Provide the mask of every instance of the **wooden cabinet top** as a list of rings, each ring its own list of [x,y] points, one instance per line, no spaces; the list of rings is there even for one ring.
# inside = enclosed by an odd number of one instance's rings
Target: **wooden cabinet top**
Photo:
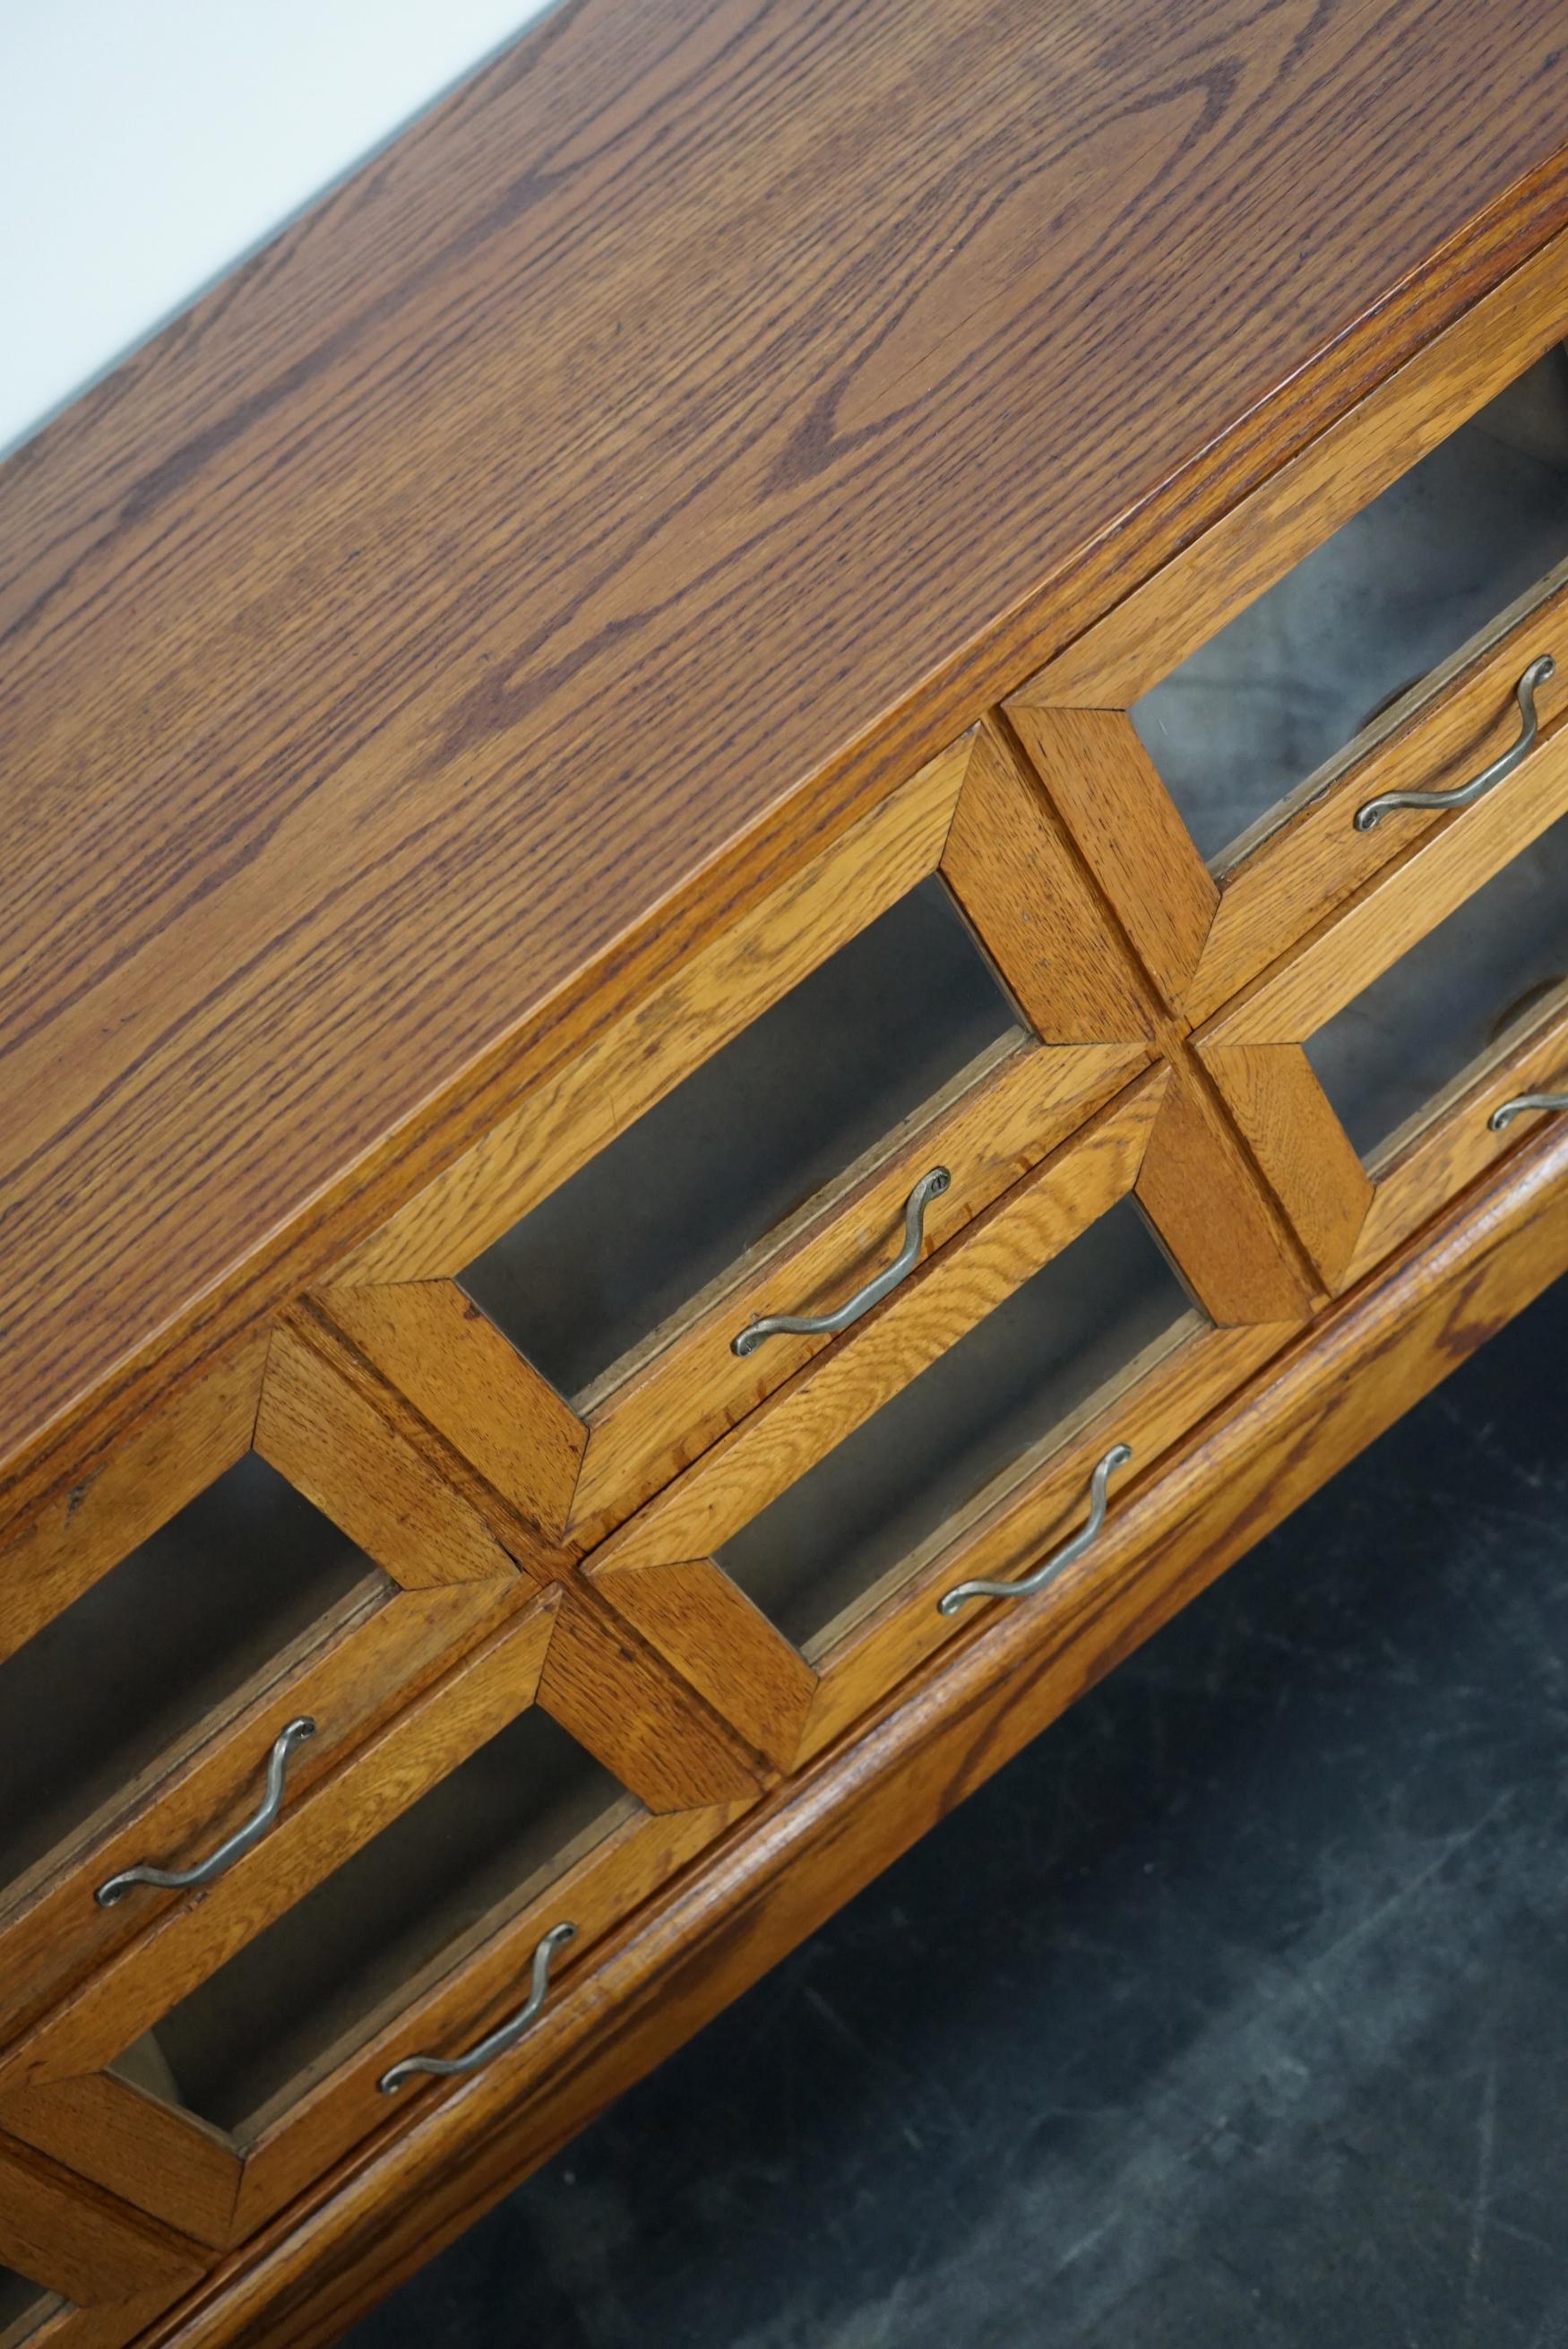
[[[0,467],[0,761],[5,916],[0,1154],[0,1460],[46,1474],[49,1436],[128,1408],[154,1355],[192,1359],[325,1268],[711,926],[893,784],[1563,224],[1568,11],[1555,0],[574,0],[436,109]]]

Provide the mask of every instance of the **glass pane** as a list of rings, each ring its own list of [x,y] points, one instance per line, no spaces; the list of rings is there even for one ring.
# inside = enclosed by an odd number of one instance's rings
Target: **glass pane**
[[[1565,817],[1420,941],[1306,1043],[1307,1055],[1357,1149],[1367,1157],[1518,1022],[1528,1019],[1568,975],[1568,823]]]
[[[485,1937],[637,1806],[614,1781],[548,1716],[535,1707],[519,1716],[189,1995],[157,2026],[155,2049],[130,2050],[115,2065],[139,2085],[236,2134],[259,2128],[263,2110],[330,2050],[352,2047],[372,2033],[381,2010],[396,2011],[421,1970]]]
[[[1132,719],[1205,858],[1214,859],[1248,827],[1278,805],[1323,762],[1337,754],[1385,704],[1451,656],[1568,554],[1568,370],[1557,350],[1343,527],[1133,708]]]
[[[1190,1318],[1191,1303],[1132,1201],[1123,1199],[747,1526],[717,1553],[726,1570],[789,1637],[804,1648],[996,1476],[1067,1422],[1100,1387]]]
[[[393,1586],[325,1516],[257,1455],[249,1454],[0,1665],[0,1887],[50,1851],[266,1665],[357,1591],[370,1599]]]
[[[57,2296],[8,2269],[0,2266],[0,2344],[5,2349],[20,2344],[41,2323],[46,2315],[61,2311],[67,2304]]]
[[[562,1392],[574,1396],[1016,1024],[1017,1017],[942,884],[933,877],[895,905],[706,1063],[500,1239],[461,1276],[467,1291]]]

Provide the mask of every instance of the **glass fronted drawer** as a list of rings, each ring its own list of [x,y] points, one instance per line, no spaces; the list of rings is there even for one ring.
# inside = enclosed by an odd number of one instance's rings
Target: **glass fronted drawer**
[[[1008,707],[1055,799],[1177,1009],[1201,1023],[1377,877],[1442,832],[1472,826],[1492,797],[1532,799],[1541,754],[1568,704],[1568,363],[1557,347],[1472,415],[1464,407],[1498,362],[1484,353],[1469,376],[1441,378],[1426,357],[1381,390],[1030,682]]]
[[[1260,1252],[1268,1245],[1247,1180],[1171,1071],[1147,1076],[1016,1187],[836,1354],[823,1360],[649,1505],[587,1563],[588,1578],[780,1766],[790,1767],[869,1708],[957,1627],[936,1602],[983,1556],[985,1574],[1016,1577],[1082,1508],[1095,1460],[1121,1444],[1145,1465],[1245,1377],[1298,1325],[1287,1279],[1262,1280],[1247,1308],[1219,1275],[1217,1249],[1248,1227]]]
[[[448,1663],[523,1586],[512,1561],[485,1526],[312,1350],[279,1332],[263,1392],[268,1340],[246,1344],[175,1399],[68,1493],[0,1561],[0,2042],[180,1901],[200,1899],[237,1837],[263,1837],[393,1709]]]
[[[571,1592],[529,1597],[509,1621],[322,1782],[203,1899],[169,1915],[80,1986],[0,2061],[0,2127],[203,2244],[238,2241],[420,2092],[436,2093],[447,2071],[528,2000],[532,1953],[546,1936],[565,1968],[756,1799],[755,1779],[690,1783],[656,1682]],[[379,2085],[396,2062],[427,2056],[394,2084]]]
[[[1369,887],[1325,931],[1199,1033],[1199,1050],[1328,1286],[1342,1290],[1419,1226],[1536,1124],[1568,1085],[1568,736],[1542,746],[1529,798],[1498,799],[1477,809],[1467,828],[1440,833]]]
[[[538,1537],[577,1557],[869,1311],[890,1268],[929,1260],[1148,1061],[1152,1016],[1148,991],[1034,782],[1001,736],[981,730],[939,759],[681,966],[665,985],[497,1128],[352,1258],[323,1295],[322,1308]]]

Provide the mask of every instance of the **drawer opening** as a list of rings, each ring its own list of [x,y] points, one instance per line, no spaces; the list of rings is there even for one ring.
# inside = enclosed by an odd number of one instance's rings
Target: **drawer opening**
[[[757,1606],[814,1661],[855,1620],[952,1539],[960,1518],[992,1505],[1009,1485],[1035,1471],[1088,1413],[1138,1378],[1203,1321],[1131,1197],[1122,1199],[721,1547],[717,1560]]]
[[[229,1708],[239,1691],[263,1686],[294,1659],[389,1596],[396,1586],[329,1519],[256,1454],[244,1456],[0,1664],[0,1894],[46,1859],[50,1862],[136,1794],[142,1775],[211,1733],[215,1708]]]
[[[1376,1161],[1454,1089],[1554,1010],[1568,982],[1568,816],[1557,821],[1311,1037],[1304,1048],[1349,1138],[1365,1160]]]
[[[941,880],[932,875],[879,916],[631,1125],[472,1263],[459,1278],[467,1293],[559,1391],[586,1409],[589,1389],[614,1384],[618,1364],[803,1206],[1002,1038],[1024,1032],[1016,1008]]]
[[[65,2313],[70,2305],[59,2295],[39,2286],[9,2269],[0,2265],[0,2349],[21,2349],[21,2344],[38,2330],[46,2318]]]
[[[1343,750],[1387,705],[1467,645],[1568,555],[1568,360],[1558,347],[1319,546],[1131,708],[1130,718],[1202,854],[1212,865],[1232,866],[1296,805],[1316,796],[1315,771]]]
[[[544,1712],[528,1708],[171,2009],[150,2035],[110,2067],[145,2092],[181,2106],[242,2142],[253,2141],[291,2103],[540,1894],[641,1806]],[[524,1964],[518,2002],[528,1989]]]

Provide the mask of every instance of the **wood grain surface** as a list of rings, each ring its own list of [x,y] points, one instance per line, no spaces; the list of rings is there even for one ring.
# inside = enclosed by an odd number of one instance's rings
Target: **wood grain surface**
[[[570,0],[0,468],[0,769],[5,775],[0,1072],[0,1455],[32,1492],[129,1420],[153,1385],[324,1271],[683,957],[917,767],[1541,245],[1568,216],[1560,0],[1494,0],[1479,40],[1470,0]]]

